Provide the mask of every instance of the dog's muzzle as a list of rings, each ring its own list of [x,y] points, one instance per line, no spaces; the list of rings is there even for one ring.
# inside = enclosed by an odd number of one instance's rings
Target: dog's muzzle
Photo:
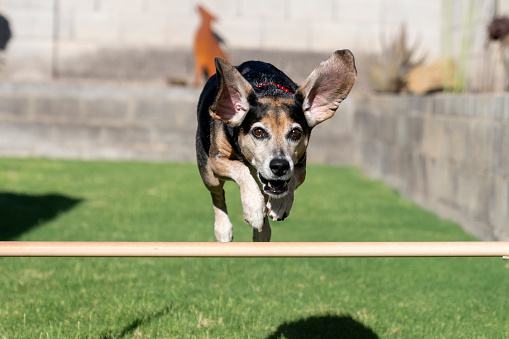
[[[263,189],[267,194],[275,196],[280,196],[285,194],[288,190],[288,184],[291,179],[292,178],[285,180],[269,180],[265,178],[260,174],[258,174],[258,176],[263,186]]]

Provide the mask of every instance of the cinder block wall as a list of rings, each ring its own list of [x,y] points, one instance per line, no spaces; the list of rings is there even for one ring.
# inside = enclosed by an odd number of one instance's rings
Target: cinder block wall
[[[191,54],[194,36],[199,24],[199,16],[195,8],[200,3],[219,19],[212,27],[226,41],[228,50],[235,64],[245,60],[237,58],[237,51],[270,51],[291,64],[300,62],[297,53],[321,53],[327,55],[338,49],[350,48],[355,54],[379,52],[381,47],[381,37],[392,38],[403,22],[407,23],[410,42],[421,39],[422,53],[433,59],[439,55],[440,0],[317,0],[313,1],[301,0],[131,0],[127,1],[109,0],[0,0],[0,13],[9,20],[13,36],[5,53],[5,65],[0,73],[1,78],[20,81],[76,77],[95,77],[119,79],[154,80],[164,81],[168,78],[184,78],[192,81],[193,58]]]
[[[485,240],[509,240],[509,94],[483,94],[479,95],[469,95],[417,97],[380,96],[356,100],[354,134],[354,161],[369,175],[383,180],[417,203],[445,218],[451,219],[459,223],[469,232]]]

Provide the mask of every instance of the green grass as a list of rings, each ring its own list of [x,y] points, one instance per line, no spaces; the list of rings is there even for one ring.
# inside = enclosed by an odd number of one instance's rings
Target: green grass
[[[0,338],[393,338],[509,338],[509,265],[500,259],[486,258],[261,259],[177,258],[0,258]],[[213,241],[213,214],[209,196],[194,165],[0,159],[0,240],[111,241]],[[381,183],[363,177],[357,169],[310,165],[306,182],[299,188],[291,215],[285,222],[273,223],[273,241],[463,241],[474,240],[453,223],[441,220],[421,209]],[[243,220],[237,186],[229,183],[226,193],[236,241],[250,241],[252,232]]]

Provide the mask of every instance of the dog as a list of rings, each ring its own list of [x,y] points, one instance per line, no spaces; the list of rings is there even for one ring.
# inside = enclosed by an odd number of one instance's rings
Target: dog
[[[253,241],[270,241],[271,231],[268,218],[279,221],[288,217],[293,203],[295,189],[304,182],[306,174],[306,152],[311,132],[316,125],[332,117],[340,104],[348,95],[354,84],[357,75],[354,56],[349,50],[338,50],[327,59],[319,64],[299,88],[287,75],[271,64],[259,61],[246,61],[236,68],[221,58],[215,57],[216,74],[209,78],[200,95],[197,110],[198,125],[196,136],[196,151],[198,168],[204,184],[211,194],[215,216],[214,231],[216,242],[229,242],[233,240],[233,227],[228,216],[223,187],[225,180],[233,180],[239,186],[244,218],[253,229]]]

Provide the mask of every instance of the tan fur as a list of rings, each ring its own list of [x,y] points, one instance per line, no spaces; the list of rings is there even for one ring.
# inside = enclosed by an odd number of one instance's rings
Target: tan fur
[[[288,114],[284,112],[280,101],[265,98],[259,101],[268,104],[269,102],[272,107],[267,111],[267,116],[259,121],[256,126],[260,126],[270,132],[272,139],[269,144],[265,143],[259,143],[250,135],[249,131],[245,131],[245,134],[240,136],[240,143],[243,154],[250,163],[257,164],[254,166],[261,166],[263,162],[267,160],[270,156],[279,151],[288,156],[295,163],[304,155],[309,139],[305,136],[297,142],[288,142],[286,137],[294,125],[296,128],[298,124],[289,118]],[[290,99],[284,101],[291,103]],[[280,112],[277,115],[276,111]]]

